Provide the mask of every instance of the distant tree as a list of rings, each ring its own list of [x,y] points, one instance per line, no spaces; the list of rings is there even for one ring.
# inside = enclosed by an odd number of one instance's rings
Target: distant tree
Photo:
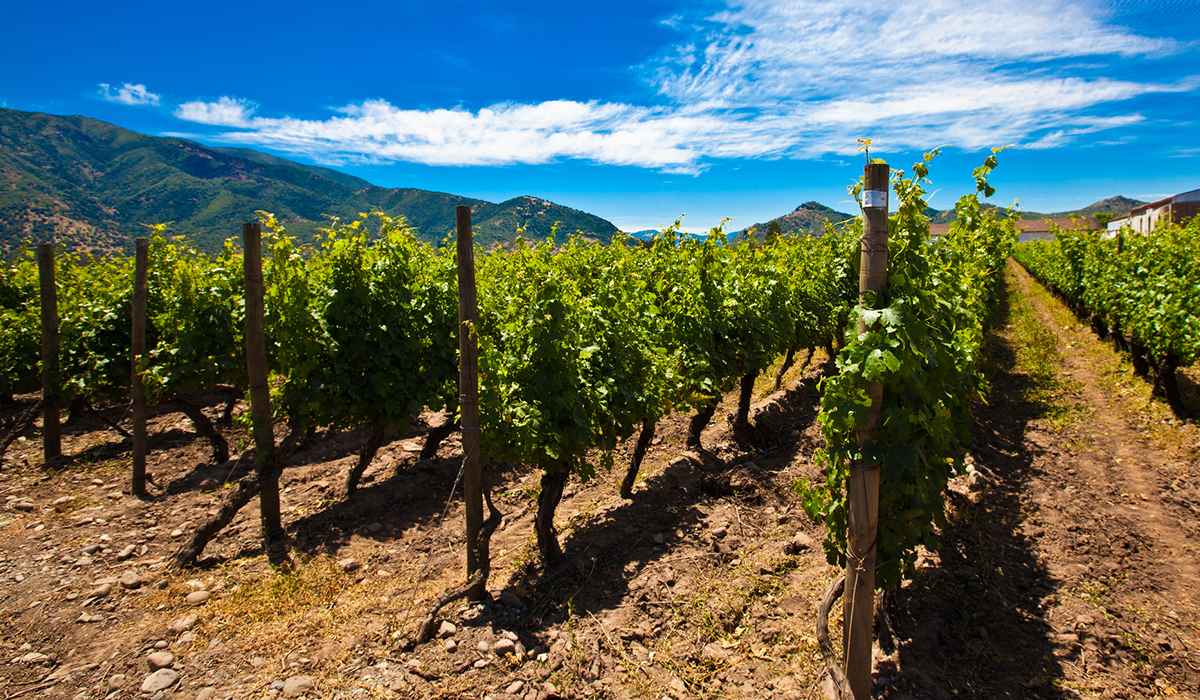
[[[766,240],[769,240],[782,234],[782,230],[778,220],[773,220],[768,223],[766,233]]]
[[[1108,222],[1115,217],[1115,214],[1111,212],[1097,212],[1094,216],[1095,219],[1097,219],[1102,227],[1107,227]]]

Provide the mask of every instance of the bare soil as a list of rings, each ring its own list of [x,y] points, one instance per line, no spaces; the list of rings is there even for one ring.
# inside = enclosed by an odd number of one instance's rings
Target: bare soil
[[[88,416],[64,426],[65,468],[43,471],[37,435],[9,449],[0,471],[0,693],[5,698],[154,698],[141,689],[154,664],[166,660],[178,675],[162,698],[263,698],[305,693],[321,698],[821,698],[823,671],[814,632],[816,603],[836,574],[821,552],[822,529],[800,511],[793,482],[819,476],[818,380],[832,369],[820,352],[804,373],[794,368],[778,394],[760,379],[753,446],[737,445],[728,419],[737,397],[727,396],[697,451],[684,450],[689,415],[663,419],[630,501],[616,493],[633,441],[618,452],[616,470],[569,483],[556,519],[565,557],[549,570],[538,565],[533,527],[539,470],[524,465],[492,465],[485,476],[505,517],[493,538],[489,601],[443,609],[443,634],[425,645],[406,647],[431,600],[464,579],[462,491],[450,498],[461,458],[457,434],[445,441],[436,459],[419,460],[423,432],[446,417],[428,413],[407,436],[390,436],[353,496],[344,497],[344,480],[367,436],[364,431],[321,434],[291,460],[281,482],[289,561],[273,567],[261,548],[253,503],[209,546],[198,568],[169,570],[169,554],[214,511],[229,485],[250,467],[246,455],[216,466],[207,462],[211,451],[182,414],[160,415],[151,426],[152,499],[129,496],[129,444]],[[876,694],[882,697],[1200,697],[1196,541],[1200,526],[1196,423],[1176,420],[1106,345],[1014,267],[1012,297],[1052,336],[1062,381],[1049,393],[1023,372],[1021,338],[1010,318],[994,333],[987,353],[992,393],[976,408],[974,473],[953,481],[939,552],[925,552],[917,576],[896,592],[890,617],[897,643],[877,650]],[[235,454],[249,447],[245,434],[226,425]],[[209,598],[193,606],[185,597],[200,590]],[[215,420],[222,405],[214,399],[205,408]]]

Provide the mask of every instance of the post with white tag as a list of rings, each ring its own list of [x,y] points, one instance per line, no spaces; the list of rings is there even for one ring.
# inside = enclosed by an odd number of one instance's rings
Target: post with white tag
[[[876,461],[857,460],[852,466],[847,484],[849,517],[843,620],[843,646],[847,680],[856,700],[868,700],[871,696],[872,654],[876,549],[880,479],[880,464]],[[863,234],[861,242],[860,304],[865,304],[867,295],[884,289],[887,280],[889,166],[885,163],[868,163],[864,168],[863,215]],[[862,386],[871,402],[866,427],[857,431],[857,440],[861,450],[869,443],[874,432],[881,428],[882,383],[872,382]],[[867,333],[866,323],[859,319],[858,334]]]

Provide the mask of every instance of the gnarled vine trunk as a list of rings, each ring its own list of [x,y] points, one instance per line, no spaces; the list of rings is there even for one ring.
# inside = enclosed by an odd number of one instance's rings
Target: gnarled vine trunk
[[[620,488],[620,495],[627,499],[632,497],[632,488],[636,480],[637,475],[640,469],[640,465],[653,438],[656,422],[646,418],[643,423],[628,469]]]
[[[564,463],[549,466],[554,473],[545,472],[541,478],[541,489],[538,499],[538,508],[535,524],[538,546],[544,563],[548,566],[558,561],[563,554],[557,539],[557,534],[553,523],[554,513],[561,500],[564,488],[570,474],[569,465]]]
[[[738,405],[733,424],[733,434],[736,441],[744,446],[753,442],[755,433],[753,426],[749,422],[748,417],[755,381],[758,375],[752,373],[744,376],[740,380]]]
[[[689,430],[686,442],[687,448],[700,448],[702,431],[708,426],[719,404],[720,396],[710,399],[692,419],[689,426]]]

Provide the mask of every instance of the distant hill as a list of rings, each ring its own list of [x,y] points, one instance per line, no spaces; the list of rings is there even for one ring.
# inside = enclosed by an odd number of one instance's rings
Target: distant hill
[[[1110,213],[1117,217],[1127,215],[1131,209],[1145,203],[1139,200],[1129,198],[1122,196],[1115,196],[1097,202],[1080,209],[1068,211],[1044,213],[1021,210],[1017,212],[1021,220],[1060,219],[1068,218],[1076,215],[1086,217],[1094,216],[1099,213]],[[928,207],[925,212],[933,224],[954,222],[957,218],[954,209],[946,210],[938,210]],[[989,203],[982,203],[983,207],[993,209],[1004,209]]]
[[[762,241],[766,236],[768,228],[772,222],[778,222],[781,234],[797,234],[818,235],[824,231],[825,222],[836,224],[855,218],[852,215],[837,211],[814,201],[809,201],[799,206],[790,213],[767,222],[755,224],[733,235],[733,242],[740,242],[752,238]]]
[[[93,119],[0,109],[0,255],[11,256],[27,238],[37,241],[53,238],[71,248],[99,252],[130,250],[132,238],[143,232],[142,223],[173,222],[173,232],[187,235],[202,249],[215,250],[259,209],[274,212],[294,234],[307,239],[332,215],[346,218],[377,208],[392,216],[404,216],[424,241],[439,242],[454,230],[456,205],[471,205],[476,239],[482,245],[513,240],[521,228],[529,239],[546,239],[557,221],[559,243],[576,231],[602,241],[609,241],[618,228],[602,218],[527,195],[497,204],[451,194],[407,188],[389,190],[329,169],[304,165],[246,149],[214,149],[186,139],[148,136]]]

